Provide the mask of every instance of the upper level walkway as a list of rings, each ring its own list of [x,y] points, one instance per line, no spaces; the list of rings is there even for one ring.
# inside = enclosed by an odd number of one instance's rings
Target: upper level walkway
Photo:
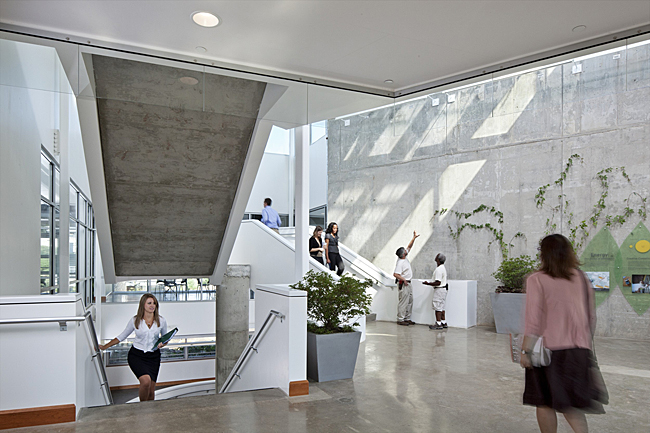
[[[523,370],[508,359],[508,335],[498,335],[491,328],[451,329],[433,332],[423,325],[404,327],[388,322],[368,322],[367,340],[361,344],[354,379],[321,383],[310,383],[310,396],[286,397],[279,389],[84,409],[76,423],[20,429],[15,432],[115,432],[136,431],[143,433],[204,431],[217,432],[451,432],[538,432],[534,409],[520,404],[523,387]],[[588,416],[591,432],[650,432],[647,403],[650,399],[650,343],[599,338],[595,341],[597,353],[610,394],[610,405],[606,407],[607,414]],[[570,431],[563,418],[559,420],[559,432]]]

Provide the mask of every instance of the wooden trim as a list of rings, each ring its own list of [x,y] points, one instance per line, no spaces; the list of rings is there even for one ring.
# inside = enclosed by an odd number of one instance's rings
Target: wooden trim
[[[189,383],[199,382],[203,381],[214,380],[216,378],[212,377],[210,378],[204,378],[183,380],[163,382],[157,382],[155,387],[167,386],[171,386]],[[139,383],[134,385],[129,385],[109,387],[112,392],[113,391],[131,389],[139,388]]]
[[[302,381],[296,381],[290,382],[289,387],[289,396],[296,396],[309,395],[309,383],[307,379]]]
[[[66,405],[49,406],[0,411],[0,430],[5,429],[44,425],[71,422],[76,421],[76,406],[73,404],[64,404]]]

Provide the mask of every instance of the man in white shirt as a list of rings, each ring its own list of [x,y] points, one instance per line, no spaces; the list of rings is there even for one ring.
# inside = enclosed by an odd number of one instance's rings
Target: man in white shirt
[[[396,252],[398,258],[393,276],[394,275],[398,283],[399,295],[399,299],[397,317],[397,324],[405,326],[416,324],[410,320],[413,306],[413,295],[411,283],[412,275],[412,271],[410,263],[407,258],[409,252],[413,245],[415,240],[418,236],[414,230],[412,239],[406,248],[400,247]]]
[[[445,305],[448,288],[446,267],[444,265],[446,258],[444,254],[440,253],[435,258],[437,266],[433,274],[431,282],[424,281],[423,284],[434,287],[433,300],[432,304],[435,311],[436,319],[436,325],[429,325],[429,329],[436,329],[440,330],[448,327],[445,315]]]

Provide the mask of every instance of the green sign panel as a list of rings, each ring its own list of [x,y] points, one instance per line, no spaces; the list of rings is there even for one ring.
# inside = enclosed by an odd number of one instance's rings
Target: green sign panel
[[[640,315],[645,313],[650,306],[650,233],[643,223],[640,222],[619,248],[620,253],[617,258],[616,281],[623,294],[635,311]]]
[[[616,258],[619,253],[619,248],[615,240],[608,229],[604,228],[591,240],[580,259],[582,263],[581,269],[585,271],[596,291],[595,293],[596,307],[605,301],[612,291],[617,285],[617,281],[615,276],[616,266]]]

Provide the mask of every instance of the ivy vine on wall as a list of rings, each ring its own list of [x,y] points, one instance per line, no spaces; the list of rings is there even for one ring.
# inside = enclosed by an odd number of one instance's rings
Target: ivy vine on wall
[[[494,236],[494,240],[488,243],[488,250],[493,243],[497,243],[501,252],[503,260],[507,258],[511,247],[513,246],[512,241],[517,238],[525,238],[524,233],[518,232],[513,236],[509,242],[505,241],[502,227],[503,223],[503,213],[492,206],[492,207],[482,204],[470,212],[461,212],[447,209],[443,209],[435,211],[433,217],[434,218],[438,215],[442,215],[448,212],[456,217],[458,223],[455,229],[448,224],[451,238],[457,240],[465,229],[480,230],[487,230]],[[489,222],[479,224],[475,224],[467,221],[470,218],[481,213],[487,213],[495,217],[497,226]]]
[[[610,176],[618,174],[630,184],[631,180],[624,167],[606,167],[595,174],[599,182],[600,190],[600,196],[593,206],[590,216],[580,221],[576,221],[570,202],[563,192],[558,195],[558,204],[550,208],[551,215],[546,222],[546,235],[557,231],[556,216],[560,214],[564,216],[569,232],[568,237],[576,251],[580,251],[584,245],[592,230],[596,229],[601,221],[604,221],[604,225],[609,228],[624,224],[630,217],[636,214],[645,221],[647,217],[647,198],[634,191],[623,201],[625,206],[620,213],[605,213],[607,208],[606,199],[609,194],[609,188]],[[576,161],[583,163],[583,158],[578,154],[573,154],[569,158],[559,178],[554,182],[555,186],[562,188],[569,173]],[[537,208],[543,209],[546,201],[546,193],[551,184],[540,186],[535,197]],[[638,208],[632,208],[631,201],[636,198],[639,202]]]
[[[563,216],[569,231],[568,237],[577,252],[581,250],[592,230],[596,229],[601,222],[608,228],[624,224],[631,216],[638,215],[644,222],[647,218],[647,198],[634,190],[623,202],[625,206],[620,213],[605,213],[608,208],[606,201],[609,194],[610,176],[619,175],[631,185],[631,180],[624,167],[609,167],[601,170],[596,174],[596,178],[599,182],[600,192],[599,198],[593,206],[590,215],[585,219],[578,221],[573,213],[571,203],[564,192],[557,195],[557,205],[551,207],[547,203],[547,193],[552,184],[561,190],[572,168],[578,163],[584,163],[584,158],[578,154],[574,154],[569,157],[565,166],[557,180],[552,183],[540,186],[535,197],[535,202],[538,209],[550,208],[551,215],[546,220],[545,235],[558,232],[558,225],[556,219],[559,215]],[[503,259],[507,259],[514,239],[527,237],[521,232],[517,232],[507,243],[504,239],[503,224],[503,213],[494,207],[482,204],[470,212],[462,212],[446,209],[435,211],[432,219],[439,215],[450,213],[456,217],[457,223],[455,228],[448,224],[450,235],[454,240],[458,240],[462,232],[467,229],[477,230],[488,230],[495,238],[488,245],[488,250],[493,243],[497,243]],[[483,213],[487,214],[496,219],[496,223],[486,222],[479,225],[466,220]],[[638,205],[632,205],[632,201],[637,201]]]

